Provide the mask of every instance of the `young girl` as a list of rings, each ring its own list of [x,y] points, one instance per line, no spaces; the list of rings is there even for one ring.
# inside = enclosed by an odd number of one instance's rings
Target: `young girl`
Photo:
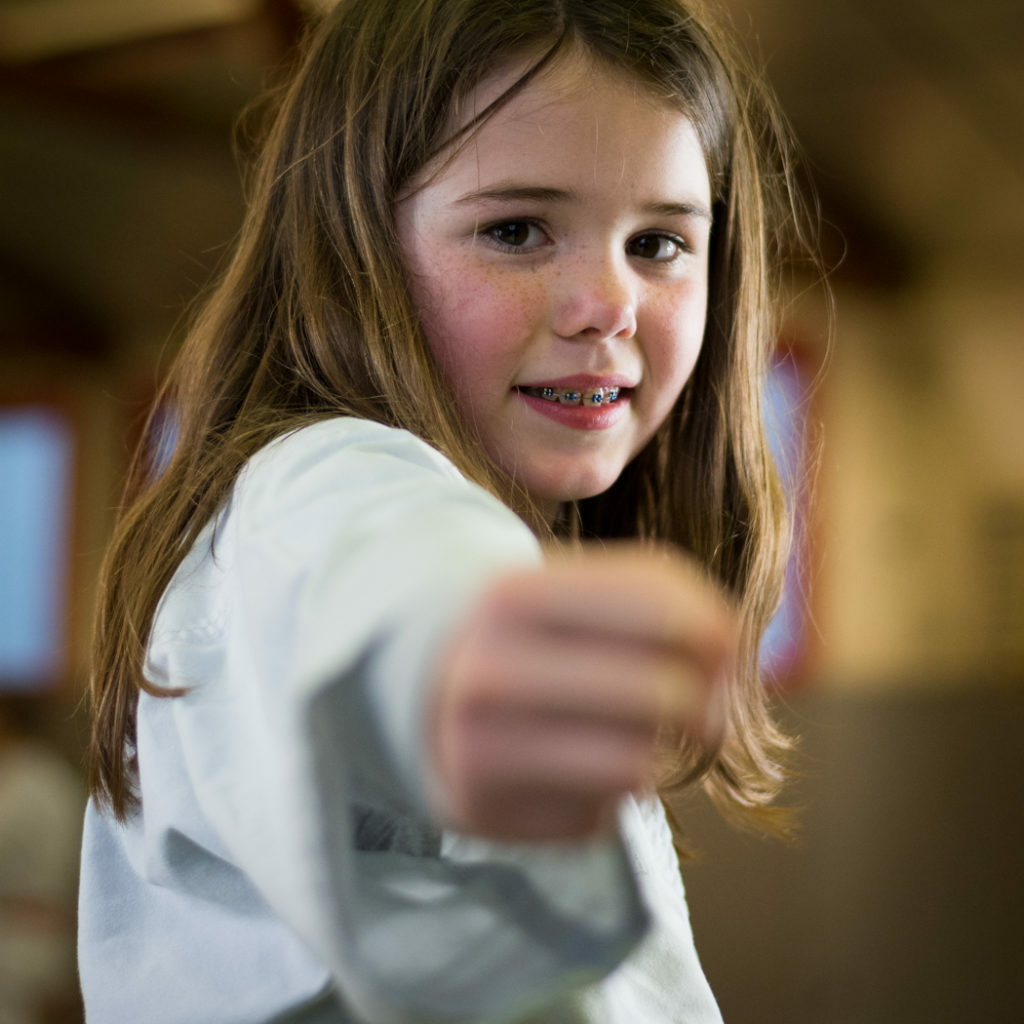
[[[769,822],[785,743],[770,723],[757,679],[757,641],[776,601],[785,551],[785,511],[762,431],[758,396],[772,333],[776,238],[791,203],[776,120],[690,0],[343,0],[316,30],[275,115],[237,253],[191,334],[159,405],[177,413],[180,429],[169,465],[154,477],[155,426],[141,449],[103,580],[93,679],[95,725],[81,892],[80,970],[90,1022],[517,1021],[699,1024],[720,1019],[696,958],[666,816],[656,796],[700,782],[727,812]]]

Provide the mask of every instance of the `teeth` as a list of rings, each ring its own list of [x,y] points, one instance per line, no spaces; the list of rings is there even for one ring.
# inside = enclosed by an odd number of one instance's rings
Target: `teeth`
[[[612,387],[578,390],[570,388],[536,387],[523,387],[523,391],[535,397],[562,404],[596,406],[613,403],[619,398],[620,391],[619,387]]]

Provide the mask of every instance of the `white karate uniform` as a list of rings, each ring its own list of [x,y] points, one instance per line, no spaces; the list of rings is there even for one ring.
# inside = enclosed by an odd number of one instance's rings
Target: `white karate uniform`
[[[80,897],[79,962],[89,1024],[223,1024],[383,1022],[714,1024],[721,1019],[697,960],[667,826],[657,802],[623,801],[620,837],[577,844],[499,844],[440,832],[430,818],[432,785],[424,749],[424,702],[437,650],[485,584],[503,571],[541,561],[536,539],[509,509],[461,476],[446,459],[407,432],[341,417],[306,428],[270,444],[246,465],[225,508],[187,555],[160,603],[149,647],[146,673],[154,684],[192,688],[181,698],[140,697],[138,712],[139,811],[123,826],[91,804],[86,817]]]

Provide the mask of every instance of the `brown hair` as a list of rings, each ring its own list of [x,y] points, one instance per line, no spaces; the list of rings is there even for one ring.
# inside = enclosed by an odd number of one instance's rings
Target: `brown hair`
[[[680,788],[700,779],[722,809],[765,820],[783,777],[778,763],[787,743],[771,724],[757,670],[757,643],[779,596],[788,535],[786,507],[763,433],[759,393],[774,339],[779,241],[797,209],[784,130],[770,101],[695,4],[682,0],[343,0],[310,32],[301,62],[282,93],[253,178],[248,212],[234,256],[199,316],[153,409],[174,408],[179,430],[170,464],[154,479],[150,454],[159,440],[159,415],[153,414],[130,471],[125,506],[104,564],[90,684],[94,719],[90,766],[91,792],[122,818],[132,809],[135,712],[139,691],[173,697],[182,691],[155,688],[143,676],[145,646],[160,597],[197,533],[223,503],[244,461],[275,436],[325,417],[350,415],[402,427],[428,441],[542,532],[546,529],[515,482],[491,464],[453,409],[410,300],[393,218],[395,200],[414,175],[455,140],[447,134],[462,101],[482,79],[524,53],[535,59],[517,83],[458,132],[462,139],[570,46],[632,75],[691,119],[706,155],[714,200],[708,324],[701,356],[673,414],[607,493],[577,504],[574,525],[580,536],[672,541],[691,551],[739,602],[745,624],[744,670],[732,696],[729,727],[720,750],[677,750],[665,786]]]

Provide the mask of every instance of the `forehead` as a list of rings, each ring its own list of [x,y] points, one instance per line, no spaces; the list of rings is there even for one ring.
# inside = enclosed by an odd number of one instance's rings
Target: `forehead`
[[[651,87],[630,73],[580,49],[568,49],[536,72],[525,88],[507,104],[519,104],[526,109],[543,105],[542,95],[546,94],[571,99],[584,98],[593,91],[595,85],[612,85],[633,96],[637,102],[670,111],[673,107]],[[537,62],[537,55],[528,54],[504,64],[484,77],[463,102],[464,121],[478,115],[491,104],[501,99]]]
[[[485,112],[492,103],[501,100],[533,62],[524,59],[505,66],[485,78],[461,103],[453,127],[458,140],[419,175],[418,186],[439,184],[441,179],[454,188],[497,178],[588,177],[599,187],[625,177],[662,172],[672,175],[686,174],[702,193],[709,191],[706,163],[694,128],[686,115],[636,78],[584,54],[568,53],[552,63],[463,137],[457,131]]]

